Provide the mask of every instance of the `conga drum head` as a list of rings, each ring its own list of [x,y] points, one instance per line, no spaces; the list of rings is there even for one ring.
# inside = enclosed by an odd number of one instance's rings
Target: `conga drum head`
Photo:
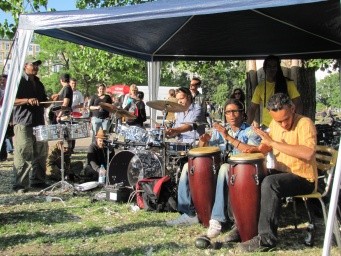
[[[218,147],[211,146],[207,147],[200,147],[192,149],[188,151],[188,156],[191,157],[197,157],[210,155],[215,154],[220,152],[220,148]]]
[[[233,163],[246,163],[244,162],[252,163],[262,161],[260,162],[264,161],[265,158],[263,154],[261,153],[242,153],[234,155],[233,155],[229,158],[228,162]]]

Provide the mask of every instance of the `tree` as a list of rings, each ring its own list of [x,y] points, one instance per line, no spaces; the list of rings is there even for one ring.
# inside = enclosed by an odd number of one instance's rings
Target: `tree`
[[[38,12],[40,11],[40,7],[45,7],[43,8],[47,9],[47,6],[48,0],[28,0],[24,1],[20,0],[13,0],[9,1],[0,1],[0,10],[4,12],[5,13],[9,13],[13,16],[14,23],[9,23],[7,19],[5,19],[3,24],[0,23],[0,37],[2,38],[6,38],[11,39],[13,38],[18,25],[19,17],[20,14],[27,12],[26,8],[27,8],[32,12]],[[24,4],[26,3],[27,5]]]
[[[316,96],[318,104],[317,107],[318,110],[322,110],[327,108],[328,107],[336,108],[340,108],[341,104],[340,89],[340,75],[337,73],[333,73],[318,82],[317,83],[317,96]]]

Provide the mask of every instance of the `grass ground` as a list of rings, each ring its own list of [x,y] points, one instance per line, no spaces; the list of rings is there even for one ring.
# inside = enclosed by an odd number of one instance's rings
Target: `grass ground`
[[[0,255],[123,255],[235,255],[234,247],[217,250],[209,249],[203,250],[197,249],[194,245],[195,238],[205,233],[206,229],[199,224],[188,227],[166,227],[164,221],[178,217],[178,213],[153,213],[142,210],[132,211],[130,203],[117,203],[110,201],[94,201],[94,196],[101,191],[99,190],[78,193],[54,191],[49,196],[58,197],[50,202],[45,195],[39,195],[38,190],[24,194],[15,194],[11,191],[12,165],[11,157],[8,162],[3,162],[0,168]],[[321,255],[322,251],[324,234],[324,226],[321,218],[317,218],[316,242],[314,247],[306,247],[303,243],[305,233],[307,217],[302,204],[298,204],[299,218],[297,231],[293,225],[294,221],[292,204],[289,204],[283,211],[280,223],[279,237],[280,241],[275,251],[266,253],[261,253],[253,255]],[[330,255],[341,255],[334,245]],[[84,159],[85,153],[75,154],[75,159]],[[225,236],[221,235],[217,240],[221,240]]]

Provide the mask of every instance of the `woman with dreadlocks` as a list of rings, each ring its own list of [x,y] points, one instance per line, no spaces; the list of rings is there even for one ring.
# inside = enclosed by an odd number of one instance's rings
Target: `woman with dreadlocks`
[[[277,56],[269,55],[264,61],[263,65],[263,69],[265,73],[265,79],[256,86],[254,93],[252,97],[251,103],[247,113],[247,121],[250,125],[254,120],[256,110],[260,108],[260,104],[263,103],[262,117],[261,124],[266,127],[268,127],[272,118],[271,117],[267,108],[266,107],[267,102],[270,97],[276,93],[284,93],[288,95],[291,99],[295,105],[296,113],[302,114],[302,104],[300,95],[294,82],[285,77],[281,68],[280,64],[280,60]]]

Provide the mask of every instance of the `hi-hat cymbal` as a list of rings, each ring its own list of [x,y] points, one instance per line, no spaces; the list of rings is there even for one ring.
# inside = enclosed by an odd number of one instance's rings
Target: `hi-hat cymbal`
[[[177,103],[171,101],[163,100],[156,100],[154,101],[150,101],[146,103],[146,105],[154,109],[162,111],[166,110],[168,112],[182,112],[186,110],[187,109],[183,106]]]
[[[131,113],[126,110],[122,109],[118,109],[114,112],[117,118],[118,117],[124,117],[130,119],[135,119],[136,117],[135,115]]]

